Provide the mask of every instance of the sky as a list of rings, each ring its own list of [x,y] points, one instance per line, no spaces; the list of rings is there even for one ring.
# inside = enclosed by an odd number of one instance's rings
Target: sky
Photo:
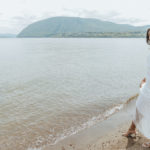
[[[149,25],[150,23],[150,0],[0,0],[0,33],[8,33],[17,34],[24,28],[30,24],[37,21],[48,18],[58,16],[67,16],[87,18],[96,18],[101,20],[110,21],[115,23],[124,24],[128,24],[136,26]]]

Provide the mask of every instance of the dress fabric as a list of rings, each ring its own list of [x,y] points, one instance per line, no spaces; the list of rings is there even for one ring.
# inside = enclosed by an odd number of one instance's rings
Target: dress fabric
[[[149,55],[148,53],[146,62],[147,66],[146,76],[146,81],[140,89],[139,87],[139,95],[136,101],[136,106],[133,114],[133,118],[132,119],[137,128],[141,134],[143,134],[146,138],[150,139],[150,46],[149,49]]]

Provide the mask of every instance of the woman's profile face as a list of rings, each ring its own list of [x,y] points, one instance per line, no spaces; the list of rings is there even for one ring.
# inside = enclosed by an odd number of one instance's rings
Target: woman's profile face
[[[149,40],[150,38],[150,29],[148,32]]]

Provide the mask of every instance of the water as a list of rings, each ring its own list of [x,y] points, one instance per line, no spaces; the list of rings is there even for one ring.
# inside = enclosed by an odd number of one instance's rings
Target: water
[[[146,57],[148,53],[147,46],[144,38],[135,39],[131,38],[67,38],[62,39],[56,38],[52,39],[48,38],[34,39],[0,39],[0,149],[6,150],[4,149],[26,150],[32,148],[39,148],[48,144],[53,145],[63,138],[82,130],[107,117],[117,110],[122,109],[122,104],[126,102],[127,99],[139,92],[139,85],[146,72]]]

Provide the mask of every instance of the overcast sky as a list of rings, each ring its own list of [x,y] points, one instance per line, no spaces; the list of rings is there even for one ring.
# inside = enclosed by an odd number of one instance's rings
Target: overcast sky
[[[97,18],[103,20],[111,21],[117,23],[123,24],[124,23],[133,25],[137,26],[138,25],[146,25],[150,24],[150,0],[0,0],[0,33],[12,33],[16,34],[20,32],[23,28],[32,23],[39,20],[51,17],[58,16],[75,16],[87,18]]]

